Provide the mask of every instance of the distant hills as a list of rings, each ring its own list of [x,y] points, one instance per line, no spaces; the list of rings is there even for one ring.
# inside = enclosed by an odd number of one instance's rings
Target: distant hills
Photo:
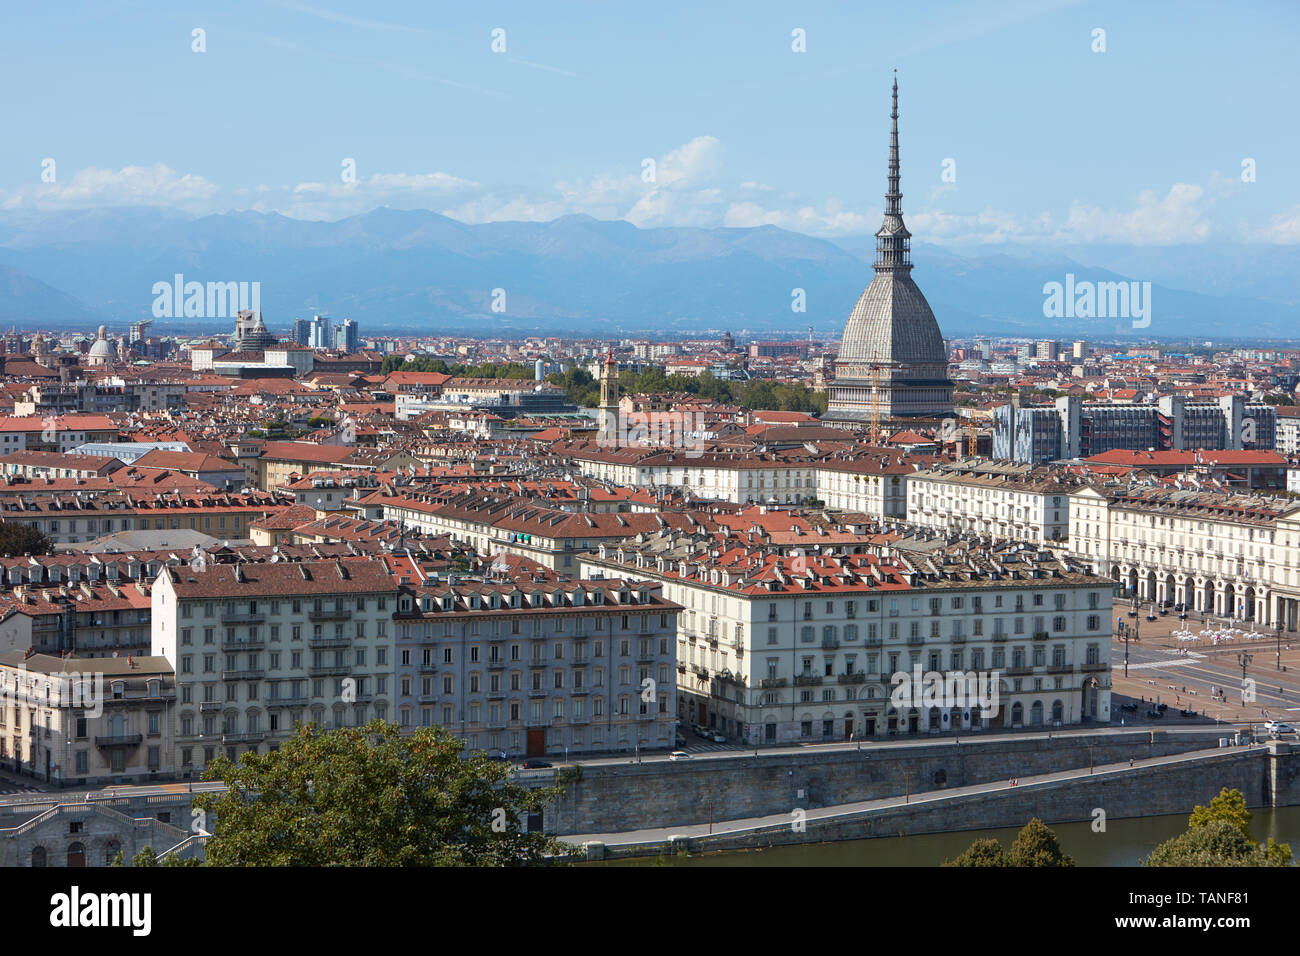
[[[193,218],[160,209],[126,208],[49,213],[0,212],[0,325],[88,329],[102,321],[115,328],[151,315],[154,285],[181,273],[188,282],[260,282],[260,306],[271,329],[283,331],[314,312],[357,319],[364,332],[612,334],[679,336],[715,329],[747,335],[803,333],[810,324],[819,335],[838,334],[860,292],[871,279],[872,236],[830,242],[776,228],[638,228],[626,222],[572,215],[548,222],[508,222],[468,225],[428,211],[379,210],[335,222],[296,220],[278,215],[244,212]],[[1006,246],[957,252],[919,242],[914,249],[915,278],[929,300],[945,335],[993,334],[1096,338],[1104,336],[1300,338],[1300,246],[1082,247],[1052,250]],[[1152,281],[1152,323],[1138,332],[1124,319],[1045,319],[1043,283],[1064,281],[1066,274],[1094,281]],[[232,321],[180,317],[156,319],[156,333],[231,328]],[[794,289],[804,289],[805,313],[791,311]]]

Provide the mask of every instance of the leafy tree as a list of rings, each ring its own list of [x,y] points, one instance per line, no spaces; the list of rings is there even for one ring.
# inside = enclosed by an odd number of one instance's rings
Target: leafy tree
[[[1033,818],[1021,830],[1007,852],[1007,865],[1019,867],[1071,867],[1075,865],[1074,860],[1062,851],[1056,834],[1038,818]]]
[[[1142,864],[1148,867],[1265,867],[1288,866],[1292,860],[1289,848],[1283,849],[1270,840],[1267,848],[1260,846],[1235,823],[1222,819],[1211,819],[1203,824],[1189,829],[1184,833],[1159,845]]]
[[[131,866],[136,867],[154,867],[158,866],[155,854],[151,847],[145,846],[133,857]]]
[[[1223,788],[1219,794],[1211,800],[1209,807],[1195,805],[1188,821],[1189,830],[1202,827],[1215,820],[1222,820],[1237,826],[1248,838],[1253,840],[1250,829],[1253,814],[1247,809],[1243,793],[1235,789]]]
[[[1158,846],[1144,864],[1150,866],[1289,866],[1294,858],[1289,844],[1277,844],[1271,836],[1263,846],[1255,842],[1249,826],[1254,815],[1247,809],[1244,796],[1238,789],[1223,788],[1208,806],[1196,805],[1190,815],[1187,832]]]
[[[238,765],[221,756],[206,770],[205,779],[222,779],[227,785],[225,792],[199,795],[193,802],[216,820],[214,835],[207,840],[205,854],[209,865],[505,866],[543,863],[548,853],[564,854],[563,844],[542,834],[522,832],[518,818],[522,812],[539,808],[559,795],[559,788],[528,790],[509,781],[510,768],[481,754],[465,756],[463,743],[436,726],[403,736],[395,724],[376,720],[363,727],[324,730],[302,725],[280,750],[264,754],[245,753]]]
[[[52,540],[42,532],[31,526],[16,523],[0,521],[0,555],[11,557],[52,553],[54,545]]]
[[[124,851],[119,848],[110,865],[113,867],[125,867]]]
[[[1000,843],[996,839],[988,838],[974,841],[963,853],[956,857],[943,863],[944,867],[1004,867],[1008,866],[1005,853]]]

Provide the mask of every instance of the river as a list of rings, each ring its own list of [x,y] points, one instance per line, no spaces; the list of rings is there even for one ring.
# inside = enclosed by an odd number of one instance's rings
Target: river
[[[1007,828],[774,847],[769,849],[697,854],[684,857],[649,858],[617,861],[597,865],[650,865],[738,867],[761,866],[851,866],[922,867],[935,866],[961,853],[976,839],[993,837],[1009,848],[1018,828]],[[1080,866],[1134,867],[1160,843],[1186,831],[1188,814],[1107,821],[1105,832],[1095,832],[1089,822],[1052,825],[1064,850]],[[1250,829],[1260,843],[1270,837],[1288,844],[1300,855],[1300,807],[1254,810]]]

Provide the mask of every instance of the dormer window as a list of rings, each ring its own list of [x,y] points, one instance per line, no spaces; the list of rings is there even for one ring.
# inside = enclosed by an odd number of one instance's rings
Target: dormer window
[[[148,696],[152,698],[160,697],[161,683],[160,679],[152,679],[147,682],[147,688]]]
[[[120,680],[112,682],[112,695],[114,699],[122,699],[125,694],[125,682]]]

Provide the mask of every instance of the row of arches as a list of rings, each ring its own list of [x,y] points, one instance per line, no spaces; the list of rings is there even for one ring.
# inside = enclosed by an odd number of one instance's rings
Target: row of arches
[[[79,868],[94,864],[89,862],[85,844],[79,841],[69,843],[64,854],[65,865],[70,868]],[[114,839],[105,842],[98,852],[102,855],[101,866],[111,866],[122,848],[121,843]],[[50,852],[44,845],[37,845],[31,849],[30,864],[32,868],[41,868],[50,866]]]

